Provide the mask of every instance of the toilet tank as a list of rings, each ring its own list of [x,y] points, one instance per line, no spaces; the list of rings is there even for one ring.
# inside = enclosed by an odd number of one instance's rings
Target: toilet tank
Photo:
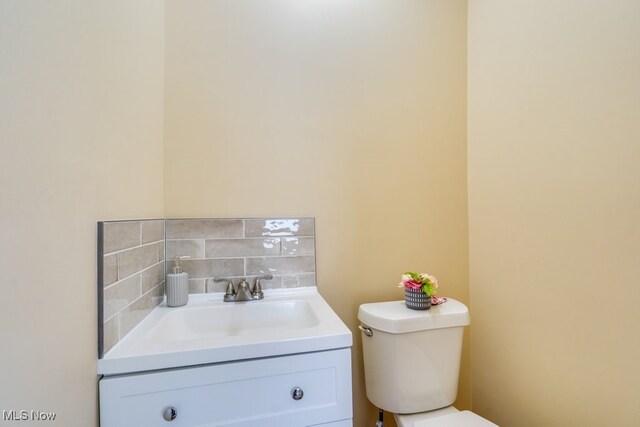
[[[360,305],[358,317],[364,330],[362,337],[367,398],[378,407],[392,413],[405,414],[434,410],[451,405],[455,401],[457,393],[464,326],[469,325],[469,315],[467,307],[460,302],[449,298],[447,302],[424,311],[408,309],[403,301],[393,301]],[[367,329],[372,330],[369,337]]]

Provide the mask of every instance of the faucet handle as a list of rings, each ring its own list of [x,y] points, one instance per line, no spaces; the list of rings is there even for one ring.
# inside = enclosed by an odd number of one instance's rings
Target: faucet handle
[[[223,282],[227,283],[225,294],[225,296],[232,296],[236,294],[236,291],[233,285],[233,282],[231,278],[221,277],[214,277],[214,282],[219,283]]]
[[[274,279],[272,274],[267,274],[265,275],[259,276],[255,278],[254,284],[252,288],[252,295],[260,299],[264,296],[263,295],[261,284],[261,280],[270,280]]]

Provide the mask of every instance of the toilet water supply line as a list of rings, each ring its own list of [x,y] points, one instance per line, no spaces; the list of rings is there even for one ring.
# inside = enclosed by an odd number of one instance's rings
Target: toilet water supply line
[[[379,409],[379,413],[378,420],[375,427],[383,427],[383,410],[381,409]]]

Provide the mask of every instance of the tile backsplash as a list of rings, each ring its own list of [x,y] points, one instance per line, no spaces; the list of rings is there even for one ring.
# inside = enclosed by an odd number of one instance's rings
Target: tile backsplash
[[[98,350],[100,359],[108,351],[164,299],[165,274],[173,269],[175,256],[189,256],[181,262],[183,270],[189,273],[189,293],[224,292],[224,284],[212,282],[214,277],[232,277],[235,283],[245,277],[251,282],[254,277],[270,273],[275,278],[261,282],[264,289],[316,286],[315,263],[315,224],[313,218],[197,219],[162,219],[98,222],[98,229]]]
[[[262,219],[166,219],[166,254],[169,272],[174,265],[175,256],[187,256],[191,258],[181,261],[182,269],[189,273],[190,293],[217,292],[224,292],[224,284],[212,282],[214,277],[232,277],[236,284],[243,276],[250,280],[257,276],[270,273],[274,276],[273,280],[263,282],[263,288],[267,289],[315,286],[315,230],[313,218],[301,218],[275,219],[266,218]]]
[[[99,316],[98,351],[100,357],[110,349],[160,303],[164,296],[165,265],[164,258],[164,233],[165,221],[161,219],[147,220],[103,222],[98,223],[98,312]]]

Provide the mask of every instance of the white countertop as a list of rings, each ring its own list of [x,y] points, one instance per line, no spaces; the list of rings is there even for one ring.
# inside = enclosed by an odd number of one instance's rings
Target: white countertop
[[[265,299],[258,301],[223,303],[223,293],[214,293],[190,295],[188,305],[171,309],[163,303],[155,309],[98,361],[98,374],[111,375],[241,360],[350,347],[352,343],[351,332],[320,295],[315,287],[308,288],[264,290]]]

